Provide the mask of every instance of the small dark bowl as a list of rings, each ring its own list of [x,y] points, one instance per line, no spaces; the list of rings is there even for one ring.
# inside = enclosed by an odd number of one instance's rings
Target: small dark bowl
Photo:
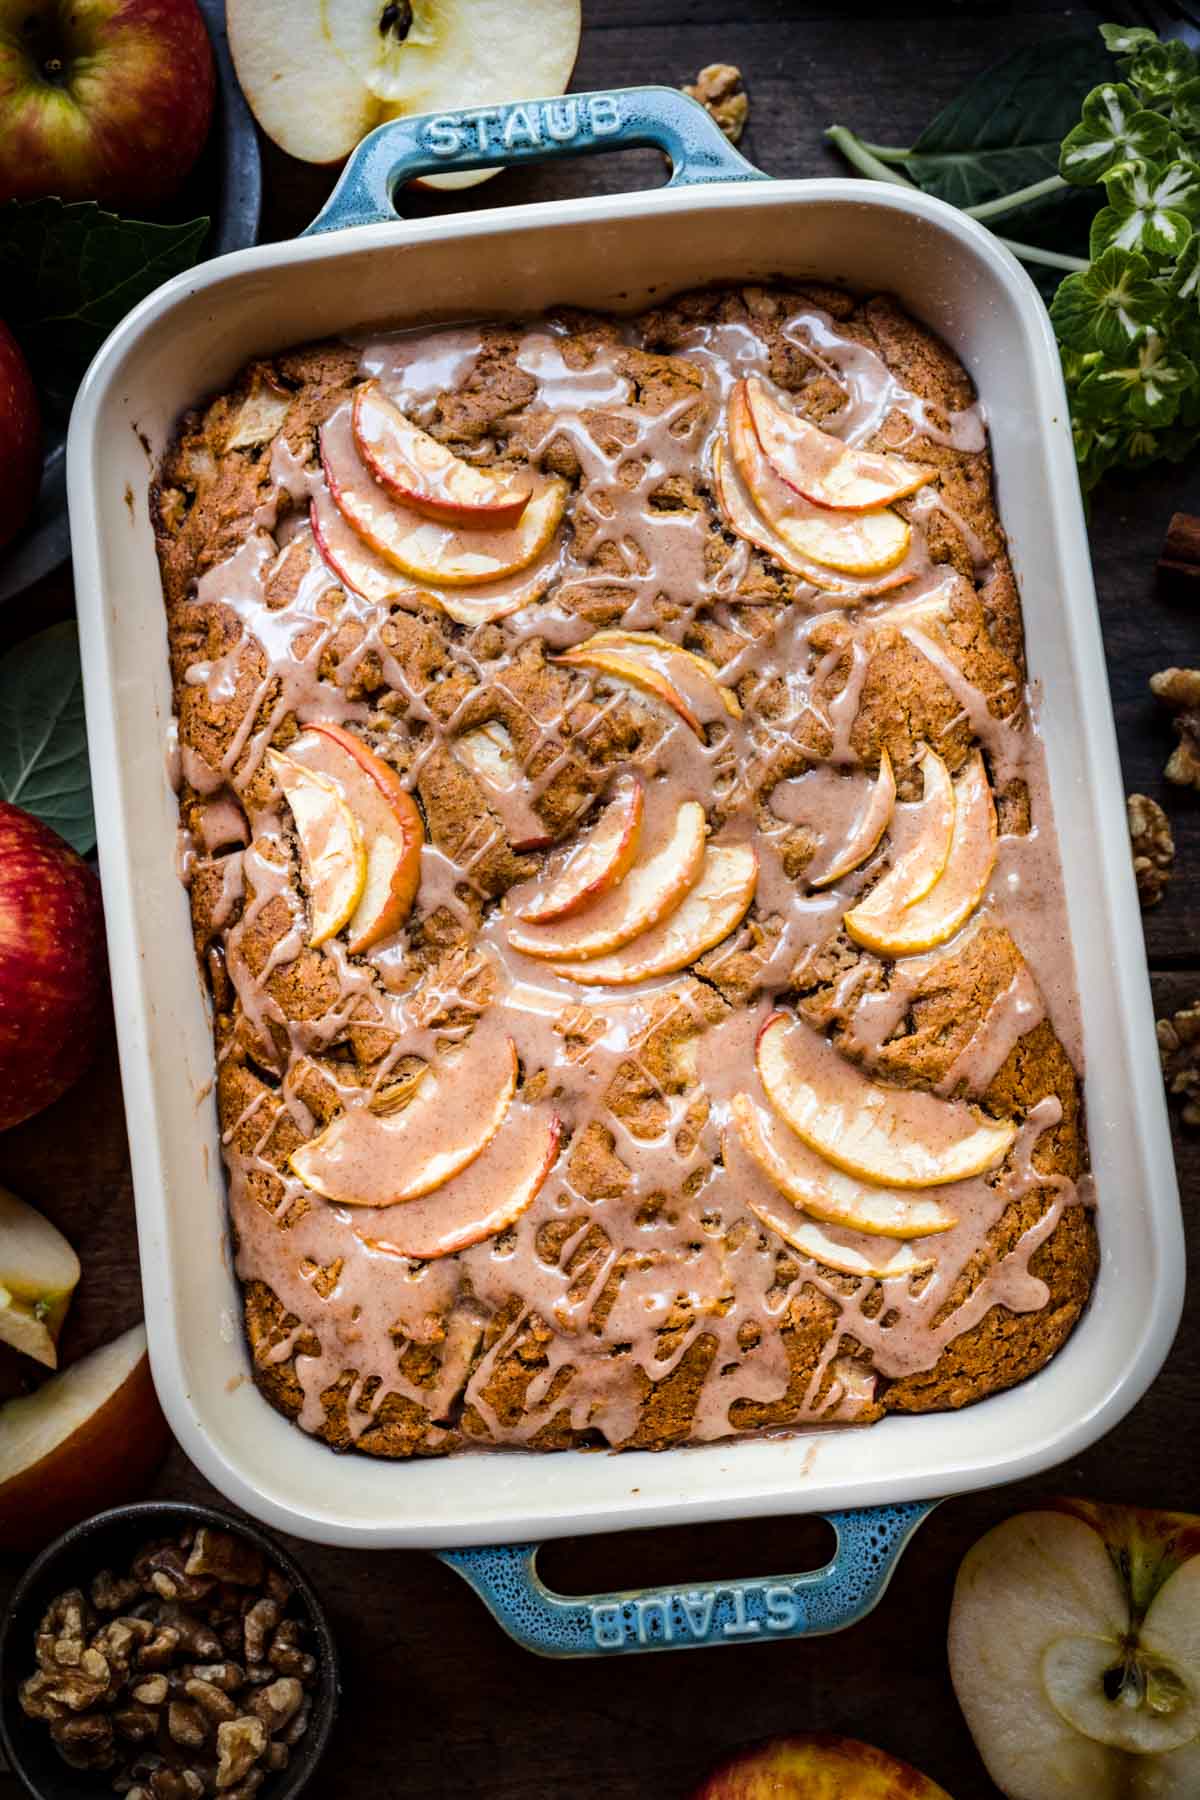
[[[61,1759],[43,1723],[24,1715],[17,1696],[18,1684],[34,1670],[34,1634],[47,1605],[58,1593],[75,1586],[84,1588],[102,1567],[122,1572],[145,1541],[177,1532],[187,1525],[210,1525],[236,1533],[257,1545],[295,1589],[312,1632],[318,1664],[318,1679],[309,1728],[294,1748],[288,1768],[262,1785],[261,1800],[294,1800],[308,1787],[329,1741],[339,1700],[337,1653],[322,1603],[305,1575],[286,1552],[252,1523],[203,1505],[152,1501],[115,1508],[76,1525],[56,1540],[34,1560],[19,1583],[7,1615],[0,1624],[0,1745],[13,1771],[32,1800],[99,1800],[110,1791],[105,1773],[75,1772]]]

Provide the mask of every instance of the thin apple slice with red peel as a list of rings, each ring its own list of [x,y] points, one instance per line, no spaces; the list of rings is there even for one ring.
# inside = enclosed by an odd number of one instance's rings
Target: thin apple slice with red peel
[[[818,890],[830,886],[863,864],[873,853],[890,824],[895,804],[896,786],[891,760],[886,749],[881,749],[879,772],[866,803],[843,844],[826,867],[815,875],[806,870],[805,877],[810,888]]]
[[[1018,1130],[1012,1122],[992,1120],[965,1102],[943,1100],[920,1090],[892,1088],[872,1081],[816,1033],[776,1012],[760,1028],[755,1061],[764,1089],[777,1114],[807,1146],[838,1168],[876,1186],[916,1189],[948,1185],[998,1166],[1010,1150]]]
[[[480,1155],[498,1132],[511,1106],[519,1072],[516,1045],[477,1029],[464,1050],[431,1066],[404,1110],[382,1114],[358,1104],[338,1115],[324,1131],[292,1153],[290,1167],[303,1183],[335,1203],[365,1207],[388,1207],[419,1199],[454,1178]]]
[[[736,535],[765,553],[783,568],[840,601],[844,607],[855,607],[907,584],[914,578],[915,569],[899,569],[872,582],[851,586],[841,583],[826,570],[799,556],[757,511],[733,462],[724,440],[719,438],[712,445],[712,471],[714,496],[725,524]]]
[[[899,894],[890,906],[875,900],[880,888],[873,889],[865,902],[845,914],[843,923],[850,936],[864,947],[891,958],[913,955],[947,942],[963,925],[981,903],[995,865],[997,849],[997,818],[986,770],[979,750],[974,751],[956,786],[954,827],[945,866],[934,885],[919,899],[906,903]]]
[[[918,1238],[942,1233],[954,1227],[956,1219],[936,1200],[866,1185],[825,1161],[790,1132],[785,1139],[747,1093],[737,1093],[731,1103],[731,1113],[740,1142],[752,1160],[786,1199],[814,1220],[869,1235],[900,1239]]]
[[[758,376],[746,380],[746,395],[751,418],[762,450],[778,476],[806,500],[825,509],[858,513],[892,505],[931,481],[937,472],[891,453],[877,453],[852,447],[784,407]]]
[[[779,1204],[750,1188],[739,1191],[741,1202],[770,1230],[795,1250],[826,1267],[851,1276],[881,1280],[904,1278],[923,1273],[935,1266],[935,1259],[919,1256],[905,1245],[892,1248],[889,1255],[866,1254],[829,1238],[827,1233],[780,1200]],[[723,1140],[726,1151],[730,1150],[730,1139],[727,1133]],[[730,1159],[736,1169],[736,1151],[731,1151]]]
[[[514,924],[509,930],[509,945],[525,954],[539,959],[585,961],[606,956],[649,930],[674,911],[699,880],[705,859],[706,821],[703,807],[696,801],[686,801],[677,809],[664,839],[648,850],[644,842],[638,857],[621,883],[592,902],[578,917],[541,925]]]
[[[955,832],[957,809],[955,787],[946,765],[936,753],[927,747],[922,752],[919,765],[923,774],[924,789],[917,835],[910,847],[898,856],[892,866],[857,906],[845,915],[846,928],[857,938],[858,929],[869,930],[872,921],[890,919],[896,912],[919,902],[936,885],[947,865]]]
[[[1006,1794],[1056,1800],[1194,1800],[1200,1778],[1200,1555],[1158,1558],[1177,1528],[1198,1523],[1183,1516],[1133,1508],[1097,1507],[1116,1531],[1086,1522],[1068,1502],[1016,1515],[993,1528],[968,1551],[957,1574],[948,1633],[950,1669],[957,1697],[988,1772]],[[1119,1528],[1121,1514],[1134,1522],[1131,1532]]]
[[[348,947],[352,954],[360,954],[399,929],[408,917],[419,886],[424,829],[419,809],[397,774],[359,738],[336,723],[318,721],[311,724],[289,748],[289,757],[333,781],[360,827],[366,856],[366,872],[362,895],[348,922]]]
[[[556,1115],[516,1108],[503,1130],[473,1164],[450,1183],[406,1206],[387,1223],[387,1236],[368,1235],[367,1227],[355,1228],[370,1248],[416,1260],[433,1260],[458,1253],[507,1229],[531,1206],[557,1160],[562,1138],[562,1122]]]
[[[566,853],[558,870],[544,872],[541,880],[525,899],[515,896],[516,916],[525,923],[542,924],[573,916],[620,883],[635,860],[639,845],[645,793],[636,775],[621,778],[612,797],[598,821],[581,841]]]
[[[465,529],[509,529],[517,525],[531,497],[531,485],[520,487],[466,462],[414,423],[382,393],[377,382],[371,381],[356,387],[353,403],[353,432],[359,454],[374,479],[395,499],[425,517],[444,524]]]
[[[721,682],[719,669],[710,660],[670,642],[655,633],[614,630],[601,631],[553,659],[559,663],[619,678],[666,702],[702,740],[706,724],[718,719],[722,711],[731,718],[740,718],[742,709],[735,693]]]
[[[630,985],[685,969],[737,927],[752,902],[757,881],[757,857],[751,846],[713,844],[708,847],[699,879],[678,905],[656,925],[607,957],[585,962],[555,962],[554,973],[583,985]]]
[[[291,810],[300,849],[302,872],[310,909],[309,943],[315,948],[337,934],[352,918],[362,897],[367,875],[367,860],[361,832],[351,810],[333,780],[274,750],[268,753],[269,767]]]
[[[330,495],[345,520],[371,550],[414,581],[440,587],[473,587],[524,570],[542,555],[557,531],[566,505],[567,485],[561,478],[531,474],[533,493],[517,525],[509,530],[468,530],[436,523],[389,497],[376,483],[357,452],[348,402],[336,411],[321,429],[321,461]]]
[[[907,555],[912,532],[904,518],[889,509],[838,515],[812,505],[781,480],[764,454],[751,419],[745,382],[737,382],[731,392],[728,405],[729,450],[734,465],[760,514],[797,555],[845,574],[860,576],[883,575],[897,567]]]
[[[0,1188],[0,1341],[50,1368],[57,1367],[57,1340],[81,1272],[78,1257],[62,1233],[36,1209],[4,1188]]]

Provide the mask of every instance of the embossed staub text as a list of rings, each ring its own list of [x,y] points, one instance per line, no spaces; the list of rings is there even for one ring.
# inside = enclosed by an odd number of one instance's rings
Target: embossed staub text
[[[423,130],[423,146],[432,154],[445,160],[463,154],[498,152],[606,138],[620,132],[623,122],[619,99],[610,95],[568,97],[503,107],[487,107],[432,117]]]
[[[643,1647],[666,1644],[708,1643],[803,1631],[805,1624],[805,1602],[792,1585],[750,1583],[642,1596],[623,1601],[593,1603],[589,1608],[593,1640],[598,1650],[613,1650],[632,1645]]]

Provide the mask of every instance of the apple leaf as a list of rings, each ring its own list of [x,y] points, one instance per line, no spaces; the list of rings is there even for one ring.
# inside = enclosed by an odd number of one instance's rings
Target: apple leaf
[[[161,224],[121,218],[91,202],[65,203],[52,198],[0,206],[0,292],[5,319],[22,345],[44,390],[56,401],[66,401],[104,339],[134,305],[170,277],[195,265],[210,223],[203,217],[179,224]]]
[[[95,841],[78,638],[75,623],[59,623],[22,642],[0,661],[0,798],[25,809],[53,828],[82,855],[92,851]]]

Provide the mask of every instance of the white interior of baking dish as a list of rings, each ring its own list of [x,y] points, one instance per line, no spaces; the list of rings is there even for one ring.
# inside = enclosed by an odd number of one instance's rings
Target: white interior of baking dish
[[[1017,1477],[1074,1454],[1122,1417],[1154,1376],[1169,1346],[1182,1304],[1182,1239],[1111,714],[1061,381],[1046,315],[1025,275],[980,227],[921,195],[833,180],[645,194],[362,229],[239,253],[172,282],[130,316],[95,363],[75,408],[69,454],[70,500],[99,839],[151,1351],[158,1389],[181,1445],[218,1488],[255,1516],[303,1536],[346,1544],[454,1546],[653,1524],[929,1498]],[[1036,1379],[960,1413],[890,1419],[872,1428],[629,1455],[500,1453],[407,1465],[338,1457],[276,1415],[251,1384],[227,1239],[208,1018],[193,960],[186,899],[175,872],[176,810],[164,750],[170,707],[163,608],[147,507],[148,480],[181,409],[225,382],[248,355],[365,324],[531,313],[557,301],[629,310],[694,284],[778,274],[890,289],[955,348],[977,381],[988,411],[1003,513],[1022,589],[1030,667],[1045,696],[1042,713],[1083,1000],[1090,1138],[1101,1206],[1102,1271],[1090,1309],[1063,1352]]]

